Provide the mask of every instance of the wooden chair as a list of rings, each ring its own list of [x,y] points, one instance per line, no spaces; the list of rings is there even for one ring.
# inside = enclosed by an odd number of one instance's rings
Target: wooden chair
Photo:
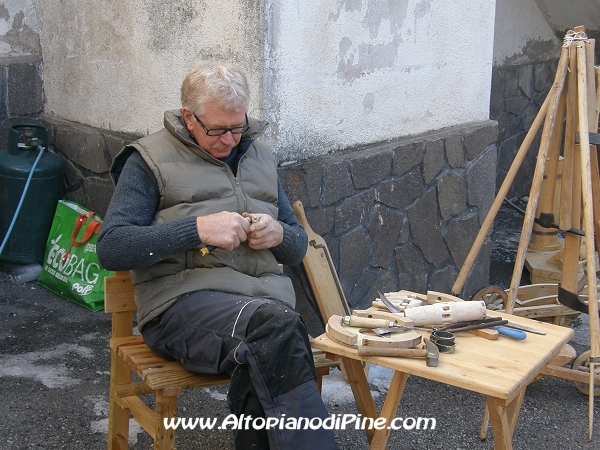
[[[163,419],[175,417],[177,412],[177,399],[182,390],[227,383],[231,380],[225,375],[203,375],[189,372],[177,363],[168,361],[158,356],[147,347],[141,336],[133,333],[133,313],[137,308],[133,298],[133,287],[128,271],[105,278],[105,312],[112,314],[112,335],[110,340],[111,358],[109,405],[108,450],[127,450],[130,414],[154,440],[154,450],[175,449],[175,430],[163,428]],[[295,202],[294,207],[309,235],[310,243],[303,264],[307,271],[310,284],[325,324],[330,314],[343,314],[339,311],[349,311],[333,266],[328,263],[331,259],[323,240],[309,228],[301,203]],[[330,367],[339,364],[326,358],[322,352],[315,350],[314,355],[318,386],[321,390],[323,376],[328,374]],[[155,410],[151,409],[139,396],[148,394],[155,394]]]

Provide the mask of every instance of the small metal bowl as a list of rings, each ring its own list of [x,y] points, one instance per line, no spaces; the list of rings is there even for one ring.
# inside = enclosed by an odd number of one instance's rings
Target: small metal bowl
[[[454,342],[455,337],[454,333],[442,330],[433,330],[430,334],[430,339],[433,343],[434,342],[439,339],[443,339],[452,340],[452,342]]]
[[[438,338],[434,343],[438,348],[439,352],[444,353],[454,353],[455,351],[455,344],[454,339],[446,339]]]

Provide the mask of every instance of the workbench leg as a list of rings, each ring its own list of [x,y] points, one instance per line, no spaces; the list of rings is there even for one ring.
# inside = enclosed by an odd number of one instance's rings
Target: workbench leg
[[[348,358],[342,358],[342,362],[347,380],[351,387],[355,400],[358,411],[364,419],[366,417],[377,419],[378,415],[367,380],[365,372],[361,361]],[[374,429],[364,429],[369,443],[373,439]]]
[[[380,430],[375,430],[374,436],[371,440],[369,450],[381,450],[385,449],[391,431],[388,427],[390,426],[392,421],[396,416],[399,404],[408,379],[408,374],[403,372],[395,371],[387,394],[383,405],[380,417],[386,418],[385,428]]]
[[[501,400],[487,395],[487,402],[494,441],[494,450],[512,450],[512,437],[525,392],[523,388],[518,395],[507,405]]]

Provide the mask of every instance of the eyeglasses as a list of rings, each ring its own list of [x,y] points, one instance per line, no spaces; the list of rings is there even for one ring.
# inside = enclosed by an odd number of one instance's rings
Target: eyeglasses
[[[229,132],[233,134],[241,134],[245,132],[250,128],[247,115],[245,115],[245,125],[229,128],[214,128],[210,129],[206,127],[198,117],[194,113],[193,115],[194,117],[199,124],[203,129],[208,136],[221,136]]]

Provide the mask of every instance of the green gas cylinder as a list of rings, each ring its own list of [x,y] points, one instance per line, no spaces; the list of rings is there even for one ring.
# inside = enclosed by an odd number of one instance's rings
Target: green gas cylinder
[[[6,268],[15,265],[43,263],[47,238],[50,230],[57,203],[63,196],[64,183],[63,178],[63,160],[59,155],[41,149],[47,147],[48,137],[48,130],[43,126],[35,124],[19,124],[9,127],[9,149],[0,151],[0,242],[6,243],[0,255],[0,264]],[[34,171],[13,227],[7,240],[5,240],[9,228],[22,197],[29,175],[38,156],[43,151]]]

